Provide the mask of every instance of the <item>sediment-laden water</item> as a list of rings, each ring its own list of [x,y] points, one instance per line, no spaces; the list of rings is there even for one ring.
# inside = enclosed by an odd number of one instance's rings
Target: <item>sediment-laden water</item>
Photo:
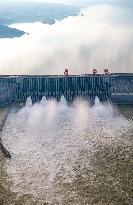
[[[132,148],[133,138],[133,106],[121,106],[116,108],[109,103],[101,104],[97,98],[95,101],[95,105],[91,108],[87,102],[78,99],[73,105],[68,106],[63,97],[59,103],[52,101],[46,101],[45,98],[39,103],[32,105],[30,98],[27,101],[26,106],[20,109],[16,108],[12,109],[9,115],[2,133],[1,134],[2,141],[12,155],[12,160],[4,159],[1,152],[0,157],[1,162],[0,169],[0,205],[42,205],[46,204],[53,205],[129,205],[133,204],[133,196],[132,192],[133,182],[133,152]]]

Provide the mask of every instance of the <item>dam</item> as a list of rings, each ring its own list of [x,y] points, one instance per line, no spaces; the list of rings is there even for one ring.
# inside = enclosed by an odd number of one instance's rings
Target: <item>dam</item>
[[[24,103],[29,96],[31,97],[33,102],[37,102],[41,100],[44,95],[48,99],[56,99],[58,102],[63,94],[67,102],[71,102],[77,98],[82,98],[89,101],[93,101],[97,95],[100,101],[105,101],[109,100],[113,103],[120,104],[133,104],[133,74],[127,73],[102,74],[98,74],[92,73],[94,74],[74,75],[13,75],[0,75],[0,107],[7,107],[14,103]]]

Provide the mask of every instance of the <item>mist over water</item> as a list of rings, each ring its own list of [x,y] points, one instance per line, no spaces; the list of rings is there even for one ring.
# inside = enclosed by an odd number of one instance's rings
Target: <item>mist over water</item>
[[[82,198],[84,195],[80,197],[75,187],[76,180],[81,176],[87,179],[86,177],[90,176],[88,183],[93,187],[98,185],[93,181],[96,175],[96,171],[93,164],[95,160],[94,156],[97,151],[108,147],[112,149],[118,146],[126,146],[130,145],[130,141],[127,136],[131,134],[133,130],[133,122],[126,119],[118,112],[116,108],[109,103],[103,104],[96,97],[94,106],[89,106],[88,102],[78,99],[70,106],[68,106],[63,95],[60,102],[52,100],[47,101],[45,97],[43,97],[42,101],[33,105],[30,97],[28,98],[25,106],[18,110],[14,108],[11,112],[4,128],[2,138],[3,142],[12,154],[12,161],[7,161],[6,168],[8,176],[7,182],[11,183],[10,191],[17,193],[19,197],[23,197],[27,194],[32,197],[33,201],[39,200],[37,204],[42,204],[42,202],[46,202],[50,204],[71,204],[69,200],[71,199],[73,205],[83,204]],[[81,187],[85,187],[83,183]]]
[[[0,204],[9,205],[79,205],[128,205],[132,205],[132,188],[133,184],[132,175],[132,158],[133,120],[132,109],[128,107],[126,111],[127,118],[122,115],[120,110],[109,102],[101,103],[97,97],[93,106],[82,99],[77,99],[69,106],[63,96],[60,101],[48,100],[44,96],[40,102],[33,104],[30,96],[27,100],[25,106],[12,108],[1,134],[2,142],[12,156],[11,160],[2,159],[0,165]],[[11,25],[9,26],[14,27],[29,33],[19,38],[9,39],[0,39],[0,74],[63,74],[64,68],[68,68],[70,74],[80,74],[92,72],[92,68],[97,68],[98,72],[102,73],[104,68],[108,67],[110,72],[133,72],[133,42],[132,9],[125,7],[106,5],[95,5],[82,10],[80,15],[73,17],[68,17],[60,22],[58,21],[53,25],[45,25],[39,22]]]
[[[58,21],[53,25],[48,25],[37,22],[30,24],[31,23],[11,25],[11,27],[14,27],[29,33],[29,35],[25,35],[19,38],[11,39],[6,39],[0,40],[0,54],[1,58],[0,63],[0,71],[4,74],[62,74],[64,69],[68,67],[71,74],[80,74],[92,72],[92,68],[97,68],[100,73],[103,73],[103,69],[107,67],[112,72],[133,72],[133,65],[132,61],[133,55],[133,31],[132,20],[133,22],[132,10],[128,7],[122,7],[107,5],[94,5],[96,6],[91,6],[81,11],[81,15],[73,17],[68,17],[60,22]]]

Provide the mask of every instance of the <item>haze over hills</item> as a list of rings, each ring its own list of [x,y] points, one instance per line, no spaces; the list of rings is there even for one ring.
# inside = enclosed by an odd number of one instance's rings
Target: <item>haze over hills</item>
[[[24,32],[11,28],[8,25],[16,23],[26,23],[41,22],[45,24],[54,24],[56,20],[60,20],[59,21],[69,16],[74,16],[78,14],[80,10],[79,8],[75,6],[71,6],[63,4],[55,4],[43,3],[39,3],[35,2],[33,3],[29,2],[31,3],[16,3],[18,4],[13,3],[3,4],[1,8],[0,6],[0,38],[7,38],[18,37],[24,34]]]
[[[88,5],[84,8],[79,6],[74,6],[61,4],[29,3],[33,0],[27,3],[8,4],[0,8],[0,25],[5,26],[10,25],[10,27],[31,34],[29,35],[24,35],[19,38],[7,39],[0,39],[0,54],[1,58],[0,63],[0,69],[1,73],[10,74],[62,74],[64,68],[69,68],[70,74],[81,74],[91,72],[93,68],[97,68],[98,72],[102,73],[104,68],[109,68],[110,72],[133,72],[133,23],[132,2],[129,0],[124,5],[124,0],[118,0],[116,5],[115,0],[88,0],[90,1],[84,0],[84,5]],[[81,0],[74,0],[71,2],[81,2]]]

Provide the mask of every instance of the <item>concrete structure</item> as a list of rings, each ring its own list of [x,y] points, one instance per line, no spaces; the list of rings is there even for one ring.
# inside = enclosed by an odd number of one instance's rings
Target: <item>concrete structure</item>
[[[9,106],[13,102],[25,102],[30,95],[33,101],[34,102],[39,101],[45,95],[47,99],[54,98],[60,100],[61,96],[64,95],[67,101],[72,102],[76,97],[81,97],[84,99],[93,101],[97,95],[101,101],[111,100],[113,103],[126,104],[133,104],[133,74],[120,74],[111,74],[97,75],[99,74],[91,75],[87,74],[79,76],[79,75],[49,76],[34,76],[30,75],[30,76],[25,75],[11,76],[7,75],[3,76],[0,76],[0,106]]]

